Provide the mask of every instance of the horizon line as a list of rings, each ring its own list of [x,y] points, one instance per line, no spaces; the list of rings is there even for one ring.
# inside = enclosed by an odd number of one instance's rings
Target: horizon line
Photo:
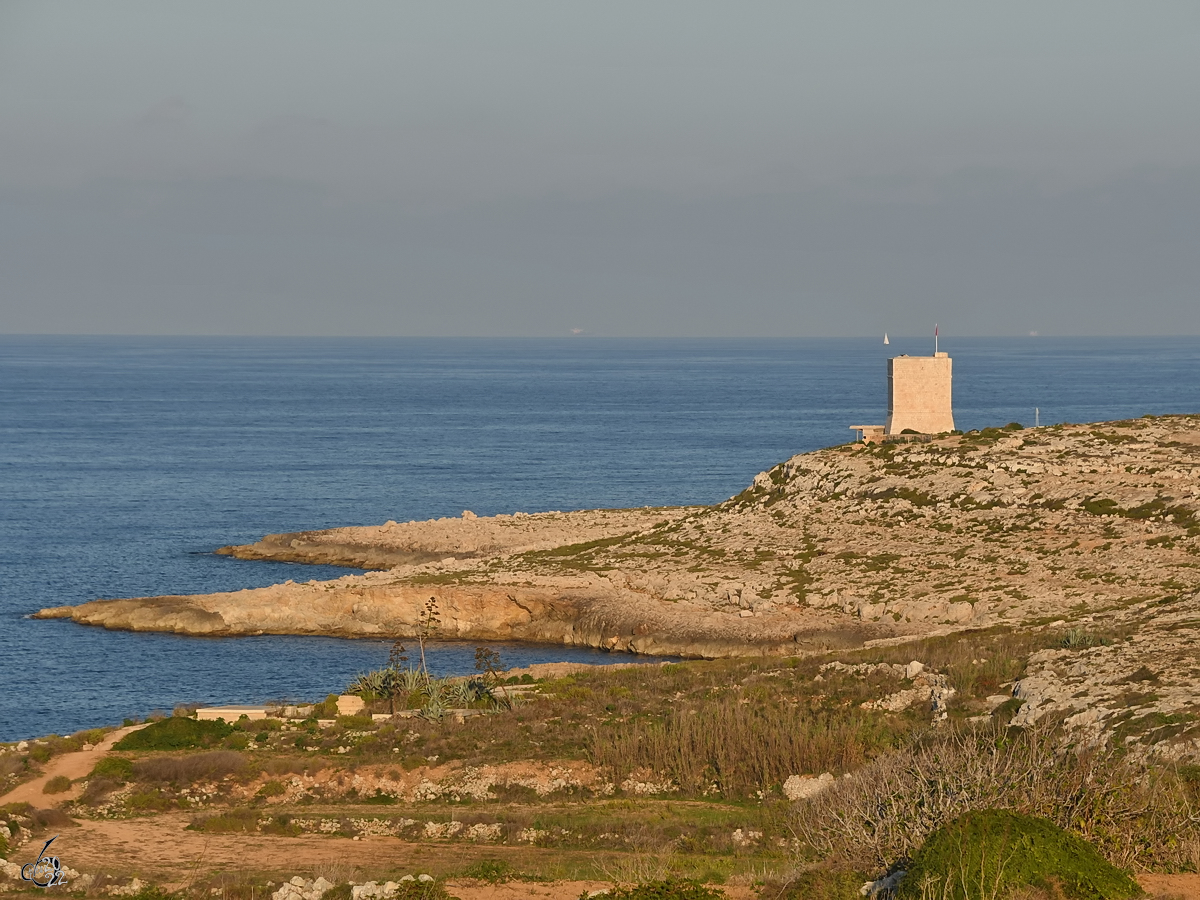
[[[761,335],[704,334],[700,335],[654,334],[628,335],[584,332],[553,334],[384,334],[259,333],[199,332],[50,332],[0,331],[0,338],[72,338],[275,339],[358,340],[580,340],[594,339],[615,340],[744,340],[767,341],[808,340],[878,340],[882,346],[885,334]],[[1200,333],[1047,333],[963,334],[939,335],[939,339],[1026,339],[1032,341],[1043,339],[1180,339],[1200,337]],[[908,333],[887,331],[885,335],[894,340],[933,340],[930,333]]]

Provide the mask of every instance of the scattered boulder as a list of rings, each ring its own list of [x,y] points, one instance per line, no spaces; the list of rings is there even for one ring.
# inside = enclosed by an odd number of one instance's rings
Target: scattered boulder
[[[325,893],[335,886],[323,877],[319,877],[314,880],[308,880],[296,875],[272,894],[272,900],[321,900]]]
[[[783,791],[788,800],[795,801],[808,799],[821,793],[836,784],[836,778],[830,773],[824,773],[818,776],[802,775],[792,775],[783,783]]]

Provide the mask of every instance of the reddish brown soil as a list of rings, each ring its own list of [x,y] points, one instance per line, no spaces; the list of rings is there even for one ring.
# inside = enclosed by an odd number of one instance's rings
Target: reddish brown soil
[[[1160,898],[1178,898],[1178,900],[1200,900],[1200,874],[1187,873],[1185,874],[1142,874],[1137,876],[1137,880],[1142,887],[1151,897]]]
[[[62,775],[74,780],[82,778],[90,773],[92,769],[114,744],[127,734],[143,726],[133,726],[119,729],[111,733],[91,749],[63,754],[50,760],[43,773],[36,778],[20,785],[0,798],[0,805],[22,802],[27,802],[37,808],[46,808],[78,797],[82,790],[82,785],[73,785],[69,791],[50,795],[44,794],[43,789],[47,781],[56,776]]]

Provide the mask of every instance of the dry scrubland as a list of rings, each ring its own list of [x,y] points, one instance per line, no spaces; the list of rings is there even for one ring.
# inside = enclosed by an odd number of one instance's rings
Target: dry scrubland
[[[999,845],[979,844],[989,825],[957,817],[971,810],[1007,809],[1045,819],[1090,842],[1107,861],[1137,873],[1196,873],[1200,858],[1200,417],[1164,417],[1082,426],[990,430],[923,443],[836,448],[798,456],[757,477],[747,491],[716,507],[456,519],[276,536],[232,554],[394,566],[361,576],[226,595],[103,601],[44,613],[99,625],[219,633],[259,630],[412,636],[431,596],[436,598],[439,633],[458,638],[523,637],[710,658],[529,679],[516,707],[474,717],[339,718],[210,725],[177,715],[133,735],[75,784],[62,810],[6,809],[10,845],[59,828],[64,862],[96,876],[88,891],[102,894],[133,876],[205,896],[294,899],[351,897],[346,884],[395,879],[397,896],[575,896],[606,883],[685,877],[723,885],[733,896],[856,897],[861,884],[909,866],[924,874],[924,897],[958,896],[954,884],[975,883],[975,896],[1125,896],[1118,881],[1020,886],[988,871],[988,860],[1034,860],[1011,820]],[[69,748],[59,739],[0,754],[4,791]],[[944,879],[947,841],[957,841],[957,881]],[[1160,880],[1155,890],[1195,890],[1194,882]],[[910,878],[897,884],[901,896],[923,896]],[[279,888],[296,875],[323,882]],[[971,848],[986,847],[970,876]],[[421,872],[439,880],[399,882]]]

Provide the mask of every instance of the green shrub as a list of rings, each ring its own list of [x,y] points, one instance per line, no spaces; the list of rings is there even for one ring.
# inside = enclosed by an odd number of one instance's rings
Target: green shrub
[[[338,716],[336,720],[338,726],[347,730],[362,730],[371,729],[374,725],[374,721],[370,715],[346,715],[342,716]]]
[[[493,859],[482,859],[469,866],[460,873],[462,877],[470,878],[495,884],[510,881],[513,876],[513,869],[506,861]]]
[[[424,882],[414,881],[412,882],[401,882],[396,892],[390,895],[393,900],[455,900],[452,896],[447,893],[443,885],[439,882]]]
[[[298,836],[303,833],[300,826],[292,822],[291,817],[287,815],[279,815],[271,818],[271,820],[260,826],[260,831],[264,834],[282,836]]]
[[[337,706],[338,696],[334,694],[329,694],[323,702],[314,705],[312,715],[313,718],[320,719],[332,719],[336,718],[338,714],[338,710]]]
[[[52,751],[50,747],[43,745],[33,745],[28,751],[28,756],[32,759],[40,763],[45,763],[52,757]]]
[[[130,795],[126,802],[130,809],[136,811],[161,811],[170,809],[175,805],[173,800],[163,795],[158,788],[145,788]]]
[[[83,804],[95,804],[99,802],[105,797],[121,787],[126,782],[101,776],[92,776],[88,779],[86,787],[80,799]]]
[[[725,900],[725,894],[721,891],[703,885],[694,881],[669,879],[667,880],[647,882],[628,888],[613,888],[602,896],[611,900]],[[588,892],[584,891],[581,900],[588,897]]]
[[[0,858],[7,859],[8,853],[8,845],[7,841],[9,834],[6,827],[0,824]]]
[[[147,885],[131,897],[130,900],[175,900],[183,895],[182,894],[169,892],[164,888],[153,885]]]
[[[263,784],[255,796],[263,798],[268,798],[280,796],[286,793],[286,789],[282,782],[278,780],[269,780]]]
[[[228,810],[216,815],[197,818],[187,827],[191,830],[210,833],[257,832],[258,822],[258,813],[251,809],[242,808]]]
[[[133,762],[127,758],[111,756],[102,759],[96,763],[89,777],[102,777],[124,782],[129,781],[133,775]]]
[[[860,900],[860,889],[862,884],[869,880],[859,873],[826,869],[816,869],[800,874],[777,890],[764,890],[761,897],[773,900]]]
[[[63,775],[58,775],[49,779],[43,786],[43,793],[48,794],[62,793],[71,789],[71,779]]]
[[[935,831],[915,854],[897,891],[897,900],[919,900],[931,891],[945,900],[980,900],[1005,895],[1021,888],[1042,888],[1081,900],[1125,900],[1144,893],[1130,876],[1101,857],[1095,847],[1077,835],[1066,832],[1048,820],[1004,810],[991,809],[968,812]]]
[[[223,745],[232,750],[243,750],[250,744],[250,736],[242,732],[236,732],[231,734],[224,740]]]
[[[170,717],[154,723],[127,735],[114,745],[115,750],[173,750],[211,747],[232,733],[235,729],[221,721],[203,721],[180,717]]]

